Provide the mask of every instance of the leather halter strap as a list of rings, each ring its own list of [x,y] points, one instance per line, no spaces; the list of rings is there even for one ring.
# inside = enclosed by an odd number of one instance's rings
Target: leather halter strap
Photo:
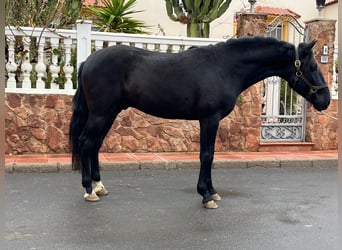
[[[309,88],[309,92],[306,98],[307,99],[308,99],[312,96],[311,95],[315,93],[319,90],[324,88],[328,88],[328,86],[327,85],[317,86],[313,85],[303,74],[300,68],[302,64],[299,58],[298,48],[296,47],[295,49],[296,59],[294,63],[296,70],[296,75],[294,83],[293,87],[294,86],[295,86],[299,79],[303,80],[303,81]]]

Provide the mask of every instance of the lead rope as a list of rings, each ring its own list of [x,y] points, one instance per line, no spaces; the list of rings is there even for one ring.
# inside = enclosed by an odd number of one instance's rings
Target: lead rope
[[[337,120],[338,120],[338,117],[335,117],[329,114],[324,111],[320,111],[320,113],[332,119]]]

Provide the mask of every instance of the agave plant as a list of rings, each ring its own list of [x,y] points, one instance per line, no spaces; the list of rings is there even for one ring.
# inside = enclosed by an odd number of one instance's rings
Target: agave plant
[[[132,10],[132,9],[136,3],[136,0],[103,0],[104,7],[88,6],[88,8],[93,15],[95,16],[94,25],[102,31],[109,32],[136,33],[143,34],[149,33],[142,29],[148,28],[143,21],[137,20],[131,17],[130,15],[141,12],[141,11]]]

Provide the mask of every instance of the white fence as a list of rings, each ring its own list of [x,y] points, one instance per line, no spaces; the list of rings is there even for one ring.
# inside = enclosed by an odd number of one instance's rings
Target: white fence
[[[149,50],[172,53],[176,53],[187,49],[192,46],[202,46],[224,41],[219,39],[186,38],[145,35],[140,35],[116,33],[108,33],[91,31],[91,22],[84,21],[77,23],[76,30],[68,30],[62,29],[56,30],[26,27],[17,28],[13,27],[6,27],[5,31],[7,51],[6,58],[6,84],[5,93],[54,94],[68,94],[73,95],[77,84],[76,69],[80,62],[84,61],[91,52],[111,45],[124,44]]]
[[[333,68],[332,85],[331,94],[333,99],[338,99],[338,63],[337,65],[338,59],[338,47],[335,47],[334,51],[333,64]]]

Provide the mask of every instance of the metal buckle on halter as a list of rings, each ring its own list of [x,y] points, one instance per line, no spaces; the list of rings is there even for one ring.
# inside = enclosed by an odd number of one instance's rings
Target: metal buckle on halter
[[[301,61],[298,59],[296,59],[294,63],[294,64],[296,68],[300,68],[301,65]]]

